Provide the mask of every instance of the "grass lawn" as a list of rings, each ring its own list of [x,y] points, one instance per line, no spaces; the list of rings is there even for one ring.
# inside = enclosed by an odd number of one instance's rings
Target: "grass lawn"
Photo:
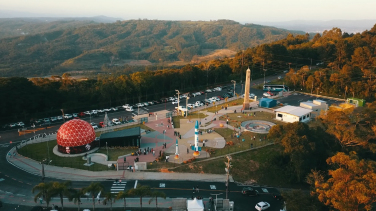
[[[222,120],[227,121],[227,115],[229,119],[229,123],[231,126],[238,127],[242,124],[240,123],[245,121],[252,120],[263,120],[272,122],[276,124],[287,124],[280,121],[275,120],[275,114],[267,112],[262,112],[258,111],[257,113],[256,111],[256,116],[248,116],[248,114],[253,114],[253,112],[249,113],[241,114],[243,113],[231,113],[220,117],[219,119]]]
[[[120,148],[108,148],[108,160],[111,161],[117,161],[118,157],[124,155],[131,154],[133,152],[137,151],[138,148],[130,147],[124,147]],[[107,155],[107,150],[104,146],[104,148],[100,148],[96,153],[103,153],[103,154]]]
[[[100,164],[95,164],[88,167],[83,165],[86,161],[81,158],[83,156],[66,158],[67,157],[60,157],[56,155],[52,152],[53,149],[57,144],[56,140],[51,141],[27,145],[18,150],[18,153],[24,156],[32,159],[37,161],[41,161],[44,159],[48,158],[52,161],[50,165],[58,166],[63,167],[67,167],[80,169],[93,171],[97,171],[110,170],[107,166]],[[110,157],[113,156],[108,150]],[[47,150],[49,147],[49,151]]]
[[[207,115],[199,112],[195,112],[189,113],[188,111],[188,115],[187,117],[179,116],[174,116],[173,115],[172,120],[174,124],[174,128],[180,128],[180,120],[183,119],[190,119],[199,118],[203,118],[207,117]]]
[[[137,124],[135,125],[131,125],[118,128],[114,129],[110,132],[117,131],[127,129],[136,127],[140,127],[142,129],[147,130],[154,131],[153,129],[148,127],[143,124]],[[101,134],[104,133],[103,131],[101,132],[96,132],[96,137],[100,137]]]
[[[280,153],[282,151],[282,147],[279,145],[272,145],[263,148],[242,153],[238,154],[232,155],[232,162],[231,174],[235,181],[242,182],[249,182],[254,181],[258,183],[272,185],[283,186],[288,183],[282,179],[274,178],[270,180],[266,176],[269,171],[260,169],[260,165],[266,163],[273,156]],[[226,158],[218,158],[218,159],[206,162],[192,163],[173,169],[172,171],[177,172],[208,173],[217,174],[225,174],[225,170],[224,172]]]
[[[266,139],[267,134],[260,134],[249,132],[247,131],[242,133],[240,137],[238,139],[235,135],[235,133],[233,130],[225,128],[219,128],[214,130],[223,137],[224,137],[226,141],[226,145],[224,148],[220,149],[211,148],[207,147],[204,147],[201,149],[210,152],[212,158],[213,157],[220,156],[235,152],[246,150],[251,148],[263,146],[267,144],[273,143],[273,141],[269,140]],[[254,135],[255,136],[255,140],[253,140]],[[260,141],[260,137],[261,139],[263,141]]]

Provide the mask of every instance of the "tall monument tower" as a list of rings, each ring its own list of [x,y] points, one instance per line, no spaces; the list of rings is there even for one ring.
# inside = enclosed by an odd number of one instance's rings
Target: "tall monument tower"
[[[249,98],[250,82],[250,78],[251,70],[248,68],[246,72],[246,73],[245,90],[244,95],[243,110],[249,110]]]

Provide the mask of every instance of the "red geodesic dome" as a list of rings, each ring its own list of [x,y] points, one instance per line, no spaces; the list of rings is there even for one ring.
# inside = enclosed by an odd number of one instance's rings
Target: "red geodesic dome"
[[[93,127],[87,122],[80,119],[73,119],[63,124],[59,129],[57,135],[57,144],[64,147],[73,147],[82,146],[90,143],[94,141],[96,136]]]

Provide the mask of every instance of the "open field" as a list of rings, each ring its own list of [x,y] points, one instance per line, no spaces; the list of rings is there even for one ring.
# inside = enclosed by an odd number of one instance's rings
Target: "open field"
[[[234,127],[238,127],[242,124],[240,123],[245,121],[252,120],[261,120],[268,121],[272,122],[276,124],[286,124],[286,123],[279,121],[275,120],[275,114],[267,112],[263,112],[257,111],[255,116],[254,117],[252,112],[243,114],[241,113],[231,113],[220,117],[219,119],[225,121],[229,118],[229,125],[233,126]],[[248,115],[249,113],[249,117]],[[252,117],[251,115],[252,113]]]

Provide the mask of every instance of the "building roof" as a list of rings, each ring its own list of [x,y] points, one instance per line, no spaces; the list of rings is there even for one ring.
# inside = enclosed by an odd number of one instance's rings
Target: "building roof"
[[[285,113],[300,117],[301,116],[305,115],[312,112],[312,110],[311,109],[301,108],[303,107],[291,106],[285,106],[275,110],[275,112]]]
[[[260,102],[263,101],[269,102],[276,101],[274,99],[266,98],[262,98],[259,100]]]
[[[311,101],[307,101],[305,102],[301,102],[301,104],[302,104],[313,107],[316,106],[318,106],[318,104],[315,104]]]
[[[106,133],[101,135],[100,137],[101,139],[110,138],[126,137],[131,136],[140,136],[140,127],[133,127],[135,128],[124,129],[126,130],[121,130],[113,132]]]

